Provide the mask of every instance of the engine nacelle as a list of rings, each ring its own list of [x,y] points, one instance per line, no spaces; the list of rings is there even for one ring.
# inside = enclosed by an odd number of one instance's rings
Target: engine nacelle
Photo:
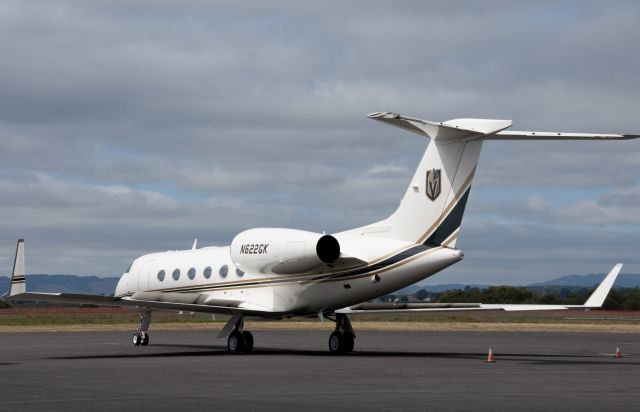
[[[309,271],[315,267],[336,261],[340,255],[340,246],[338,242],[333,236],[300,230],[276,228],[257,228],[242,232],[235,237],[231,244],[231,258],[236,266],[246,272],[284,274],[291,274]]]

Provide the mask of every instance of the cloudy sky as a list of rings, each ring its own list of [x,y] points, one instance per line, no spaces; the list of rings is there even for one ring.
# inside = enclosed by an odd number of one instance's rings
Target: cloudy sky
[[[259,225],[335,232],[384,218],[394,210],[427,143],[424,138],[366,119],[366,113],[388,110],[437,121],[461,117],[514,119],[514,129],[560,130],[570,132],[640,132],[640,5],[637,1],[433,2],[353,1],[349,2],[181,1],[42,1],[6,0],[0,4],[0,273],[9,274],[17,237],[26,237],[28,273],[70,273],[119,276],[134,257],[150,251],[187,248],[197,236],[201,245],[228,244],[238,231]],[[464,250],[466,259],[431,279],[429,283],[464,283],[517,284],[549,279],[558,275],[606,272],[616,261],[626,262],[624,273],[640,273],[640,141],[615,142],[488,142],[484,148],[458,246]]]

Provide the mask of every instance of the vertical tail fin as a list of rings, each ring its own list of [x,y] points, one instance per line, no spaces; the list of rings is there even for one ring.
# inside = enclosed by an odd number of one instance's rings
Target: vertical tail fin
[[[9,295],[10,296],[26,293],[26,279],[25,264],[24,243],[24,239],[19,239],[17,243],[17,247],[14,262],[12,275],[11,280],[11,285]]]
[[[509,120],[457,119],[441,123],[430,122],[389,113],[372,113],[369,117],[432,138],[398,208],[384,223],[389,225],[389,231],[381,235],[397,239],[421,244],[454,247],[474,176],[484,137],[512,126]]]
[[[483,141],[488,140],[620,140],[639,138],[640,134],[620,134],[541,132],[503,131],[511,126],[512,122],[508,120],[474,119],[458,119],[437,123],[386,112],[371,113],[368,117],[430,138],[431,140],[407,191],[398,208],[389,218],[371,226],[384,226],[386,230],[380,231],[378,235],[419,244],[454,247],[471,186]]]

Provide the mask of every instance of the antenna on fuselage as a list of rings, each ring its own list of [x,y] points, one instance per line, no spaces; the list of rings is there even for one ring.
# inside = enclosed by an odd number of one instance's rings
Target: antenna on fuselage
[[[193,250],[197,249],[197,244],[198,240],[196,237],[194,241],[191,249]]]

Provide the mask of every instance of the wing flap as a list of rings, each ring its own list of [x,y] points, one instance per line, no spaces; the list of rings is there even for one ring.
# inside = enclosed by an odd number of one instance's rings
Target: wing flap
[[[387,112],[376,112],[368,115],[369,118],[425,136],[440,141],[462,139],[472,140],[476,139],[493,140],[621,140],[640,138],[640,134],[636,133],[618,134],[586,133],[573,133],[534,131],[518,131],[504,130],[512,126],[512,121],[508,120],[488,119],[455,119],[444,122],[434,122],[406,116],[397,113]]]

